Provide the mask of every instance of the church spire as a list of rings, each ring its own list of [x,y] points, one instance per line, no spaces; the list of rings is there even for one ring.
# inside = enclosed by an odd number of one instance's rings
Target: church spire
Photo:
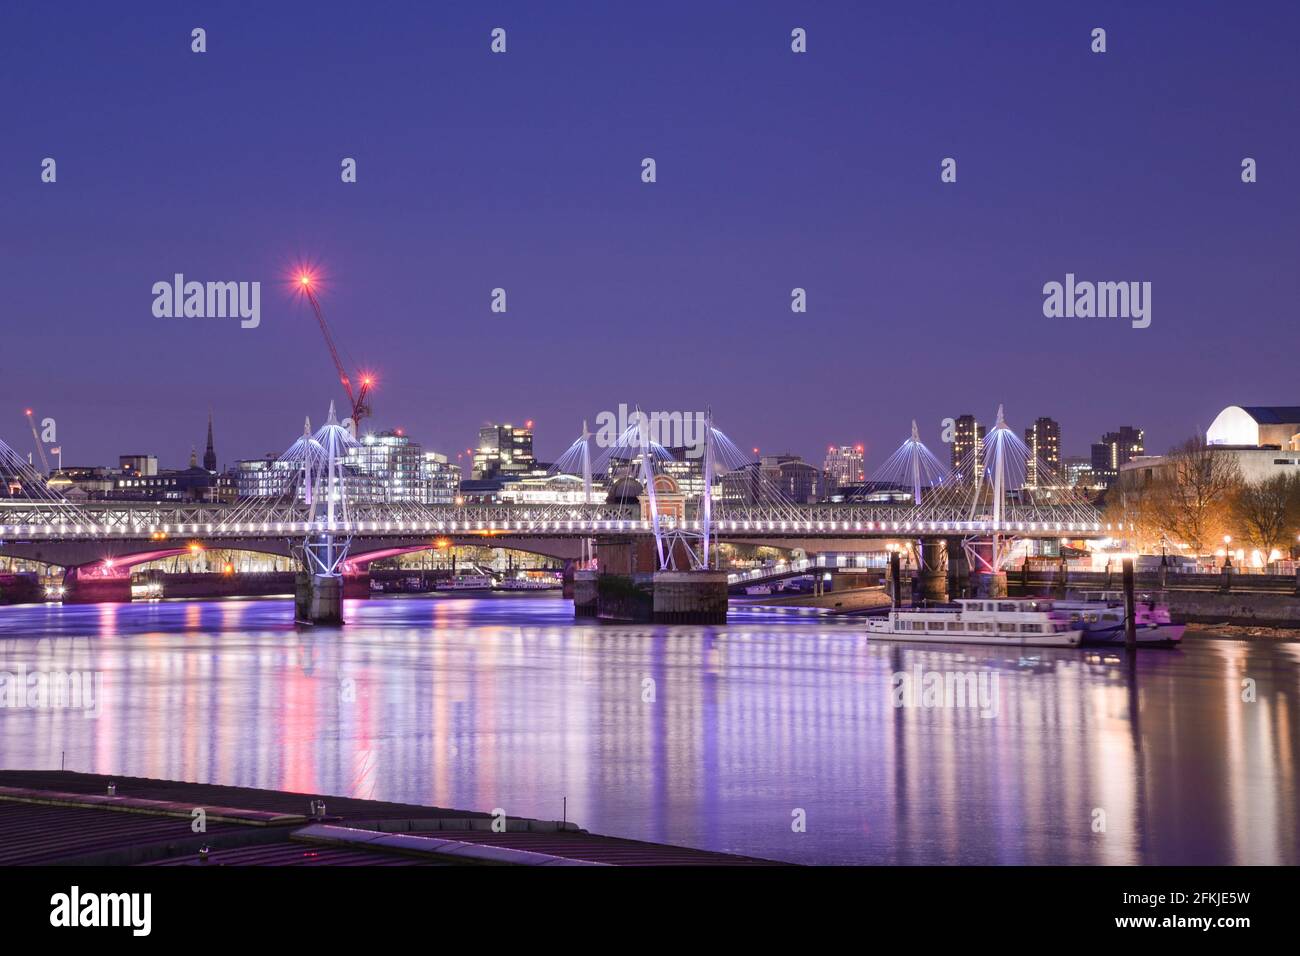
[[[210,472],[217,472],[217,459],[215,453],[213,439],[213,417],[211,408],[210,407],[208,419],[207,440],[203,463],[204,469]]]

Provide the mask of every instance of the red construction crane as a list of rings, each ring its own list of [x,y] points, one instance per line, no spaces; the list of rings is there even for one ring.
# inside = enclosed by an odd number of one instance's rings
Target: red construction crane
[[[360,422],[372,412],[367,399],[374,380],[368,373],[359,373],[359,388],[355,391],[351,380],[344,366],[314,290],[314,279],[310,273],[302,272],[299,276],[299,285],[312,307],[333,361],[340,381],[344,388],[351,407],[351,415],[355,434],[360,435]]]

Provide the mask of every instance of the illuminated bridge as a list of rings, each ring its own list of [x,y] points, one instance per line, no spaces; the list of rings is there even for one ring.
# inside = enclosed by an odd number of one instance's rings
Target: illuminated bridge
[[[349,500],[344,463],[354,440],[330,412],[329,421],[313,436],[308,428],[280,459],[287,482],[279,497],[247,499],[232,505],[128,502],[73,503],[47,491],[42,480],[2,442],[9,487],[29,490],[0,498],[0,554],[69,568],[69,579],[123,577],[131,566],[199,548],[220,547],[294,556],[316,578],[341,578],[380,558],[441,546],[476,544],[527,551],[625,572],[709,571],[717,566],[716,542],[764,544],[811,553],[860,552],[869,540],[906,542],[923,576],[938,581],[951,556],[962,550],[971,571],[998,576],[1025,540],[1105,538],[1113,533],[1092,504],[1049,480],[1048,464],[1037,461],[1038,488],[1025,488],[1027,450],[999,415],[982,448],[982,458],[948,471],[913,434],[873,477],[877,484],[903,491],[886,502],[799,504],[791,502],[709,421],[702,451],[703,485],[715,493],[688,497],[660,465],[670,457],[636,421],[605,456],[602,473],[613,459],[624,464],[636,493],[597,505],[591,491],[593,467],[587,433],[556,464],[583,475],[587,505],[458,505],[377,504]]]

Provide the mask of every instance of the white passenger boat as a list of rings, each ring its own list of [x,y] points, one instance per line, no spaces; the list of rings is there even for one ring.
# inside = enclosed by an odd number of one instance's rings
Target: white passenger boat
[[[442,590],[491,590],[493,586],[493,579],[487,575],[480,575],[466,574],[453,577],[450,582],[442,586]]]
[[[868,620],[867,629],[869,639],[970,644],[1002,644],[1014,646],[1074,647],[1081,643],[1082,631],[1070,622],[1067,615],[1055,609],[1050,599],[1001,599],[959,599],[952,606],[930,609],[912,609],[894,608],[884,617]]]
[[[1126,642],[1124,598],[1120,591],[1085,592],[1077,599],[1062,599],[1055,602],[1056,607],[1068,616],[1073,624],[1084,630],[1084,644],[1122,645]],[[1167,605],[1155,601],[1144,595],[1135,602],[1135,619],[1136,639],[1139,644],[1172,646],[1180,642],[1186,625],[1173,623]]]
[[[561,588],[563,584],[559,578],[552,576],[539,578],[508,578],[499,582],[494,586],[495,590],[511,591],[534,590],[549,590]]]

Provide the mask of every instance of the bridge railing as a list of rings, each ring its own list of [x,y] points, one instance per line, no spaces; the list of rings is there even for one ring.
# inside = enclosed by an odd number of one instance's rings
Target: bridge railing
[[[547,506],[496,505],[414,506],[359,505],[350,510],[349,520],[330,526],[322,519],[312,522],[305,506],[290,503],[266,508],[253,515],[221,504],[112,502],[83,505],[75,516],[49,505],[28,504],[0,507],[0,537],[136,537],[184,535],[223,537],[284,536],[329,530],[357,534],[392,535],[502,533],[551,534],[653,533],[652,522],[643,519],[637,505]],[[1001,522],[952,509],[926,513],[906,506],[831,504],[798,506],[800,510],[732,507],[713,521],[713,531],[722,535],[806,536],[863,535],[869,536],[976,535],[996,533],[1045,537],[1054,535],[1101,536],[1110,530],[1101,520],[1081,521],[1073,511],[1045,512],[1041,507],[1026,511],[1008,510]],[[690,510],[683,521],[661,516],[661,527],[699,532],[703,526]]]

